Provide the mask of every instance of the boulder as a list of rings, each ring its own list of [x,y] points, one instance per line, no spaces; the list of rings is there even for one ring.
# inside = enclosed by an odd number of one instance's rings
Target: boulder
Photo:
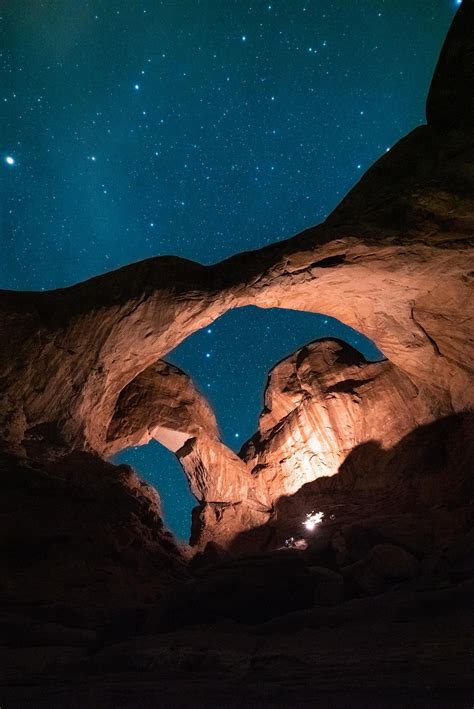
[[[415,577],[419,571],[419,562],[415,557],[403,549],[392,544],[379,544],[373,548],[370,554],[371,565],[376,572],[385,578],[390,579],[403,579]]]
[[[324,567],[310,566],[309,570],[311,577],[314,581],[315,589],[314,601],[315,605],[328,606],[336,605],[342,601],[343,597],[344,578],[341,574]]]

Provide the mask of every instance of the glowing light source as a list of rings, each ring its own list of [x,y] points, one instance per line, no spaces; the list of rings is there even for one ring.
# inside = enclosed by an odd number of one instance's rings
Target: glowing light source
[[[306,515],[306,519],[302,524],[311,532],[322,520],[324,516],[324,512],[314,512],[314,511]]]
[[[15,163],[15,161],[13,157],[11,156],[7,156],[5,159],[8,165],[14,165]]]
[[[308,545],[305,539],[296,539],[293,537],[289,537],[291,538],[286,539],[284,543],[284,547],[280,548],[294,549],[305,550]]]

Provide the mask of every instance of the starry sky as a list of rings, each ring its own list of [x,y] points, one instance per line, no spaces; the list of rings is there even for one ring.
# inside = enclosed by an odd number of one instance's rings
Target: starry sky
[[[254,0],[16,0],[2,7],[3,37],[1,86],[0,177],[1,183],[0,288],[40,290],[61,287],[150,256],[172,254],[207,263],[287,237],[325,218],[373,161],[416,125],[424,122],[424,102],[435,62],[458,3],[454,0]],[[325,336],[338,336],[357,346],[369,357],[377,357],[376,349],[359,334],[324,316],[249,307],[226,314],[210,327],[190,337],[166,357],[189,373],[213,404],[225,441],[236,450],[255,429],[267,372],[272,365],[304,343]],[[175,457],[155,442],[146,447],[121,453],[119,459],[131,463],[160,490],[167,522],[179,537],[187,537],[192,500]]]

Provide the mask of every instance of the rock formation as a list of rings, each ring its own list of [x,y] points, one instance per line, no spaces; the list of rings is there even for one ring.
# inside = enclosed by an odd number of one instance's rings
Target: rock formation
[[[177,582],[188,577],[185,565],[186,550],[180,547],[162,524],[159,500],[156,491],[144,482],[127,465],[113,466],[92,455],[80,453],[40,467],[0,455],[0,477],[2,484],[0,511],[0,556],[2,560],[2,572],[0,576],[0,594],[3,609],[11,604],[22,607],[34,598],[34,604],[44,608],[110,608],[138,607],[156,600]]]
[[[348,345],[331,339],[309,344],[277,365],[271,372],[265,394],[265,408],[260,420],[258,433],[244,446],[243,455],[253,477],[265,478],[265,485],[274,503],[279,495],[293,494],[306,483],[321,477],[335,475],[349,454],[360,445],[375,440],[381,448],[390,449],[407,433],[431,419],[430,402],[424,399],[410,378],[387,361],[367,362],[361,354]],[[367,468],[372,467],[372,461],[367,460]]]
[[[57,454],[79,449],[103,452],[107,449],[107,433],[121,391],[138,375],[196,330],[205,326],[229,309],[249,304],[267,307],[290,307],[334,316],[365,334],[431,398],[434,417],[472,406],[472,322],[469,317],[472,292],[472,235],[474,226],[473,183],[472,102],[464,98],[474,92],[467,27],[472,23],[473,4],[464,2],[456,17],[434,77],[427,104],[428,125],[420,127],[397,144],[372,167],[324,224],[261,250],[238,255],[210,267],[171,257],[149,259],[65,289],[41,293],[0,292],[2,350],[0,367],[1,435],[8,450],[30,456],[51,456],[53,437]],[[451,82],[452,74],[465,80]]]
[[[474,197],[472,101],[462,98],[473,93],[474,79],[468,61],[473,5],[465,2],[457,15],[434,76],[427,104],[428,125],[418,128],[384,155],[364,176],[325,223],[292,238],[257,251],[238,255],[210,268],[172,257],[150,259],[65,289],[42,293],[0,293],[0,323],[3,347],[0,356],[0,432],[4,451],[35,461],[48,460],[82,450],[105,456],[127,445],[145,443],[152,435],[179,454],[194,492],[202,504],[209,503],[220,518],[235,514],[235,504],[253,497],[251,517],[266,515],[276,496],[254,474],[249,484],[247,467],[220,443],[213,414],[189,381],[159,359],[188,335],[231,308],[249,304],[297,308],[334,316],[372,338],[391,363],[374,367],[389,369],[399,390],[372,419],[373,425],[392,415],[396,396],[417,400],[406,421],[395,421],[392,433],[366,429],[366,435],[390,442],[403,429],[471,408],[473,403],[472,368],[473,357],[472,300]],[[333,449],[320,464],[332,471],[353,442],[363,437],[360,430],[347,441],[343,423],[339,432],[331,436]],[[284,476],[295,475],[279,493],[296,490],[312,474],[289,470],[287,462]],[[249,447],[245,457],[250,467],[265,466],[269,453],[259,451],[254,461]],[[265,413],[258,439],[261,448],[271,417]],[[180,400],[180,411],[169,405],[170,396]],[[449,78],[453,72],[464,79],[453,83]],[[279,415],[273,410],[273,429]],[[239,520],[228,527],[234,533]]]
[[[323,224],[268,247],[208,267],[178,258],[153,258],[64,289],[42,293],[0,292],[0,540],[6,557],[0,582],[2,646],[0,646],[0,681],[7,706],[31,700],[37,708],[57,701],[74,687],[79,706],[135,706],[144,702],[167,701],[173,707],[207,700],[210,691],[221,707],[245,694],[250,703],[276,697],[289,703],[314,699],[314,691],[360,692],[361,671],[368,690],[376,694],[362,697],[360,706],[376,705],[377,692],[404,686],[408,694],[428,692],[446,706],[446,693],[456,684],[462,699],[470,693],[472,652],[466,632],[473,577],[472,513],[473,367],[472,278],[474,240],[474,2],[463,0],[438,62],[427,101],[427,121],[380,158]],[[236,306],[285,307],[332,315],[373,339],[387,359],[370,363],[352,348],[335,340],[312,342],[272,368],[258,430],[237,455],[222,445],[214,413],[186,374],[161,359],[187,336]],[[158,497],[127,466],[113,466],[104,459],[130,445],[144,444],[154,437],[177,455],[199,504],[194,515],[192,541],[199,553],[177,546],[161,522]],[[313,512],[320,522],[308,530],[303,523]],[[400,706],[412,702],[397,688]]]

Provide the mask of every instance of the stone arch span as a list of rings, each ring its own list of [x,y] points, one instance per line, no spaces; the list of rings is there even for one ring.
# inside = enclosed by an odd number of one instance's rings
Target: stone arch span
[[[382,353],[357,333],[322,315],[282,309],[270,310],[248,307],[230,311],[215,322],[212,328],[205,328],[186,340],[163,361],[158,361],[122,390],[107,434],[108,450],[114,452],[112,461],[131,464],[145,480],[156,487],[162,500],[163,512],[169,527],[183,538],[189,538],[192,508],[196,505],[196,498],[188,488],[195,488],[195,467],[184,477],[176,453],[191,439],[208,436],[208,445],[213,447],[220,461],[236,458],[232,451],[237,452],[242,443],[255,434],[262,409],[262,399],[269,372],[275,365],[308,342],[325,337],[341,337],[361,351],[371,360],[382,359]],[[204,399],[210,396],[210,406]]]
[[[106,435],[120,391],[192,332],[205,326],[231,308],[252,304],[262,307],[285,307],[329,314],[364,334],[432,400],[434,418],[472,405],[472,321],[466,319],[473,301],[469,275],[474,269],[465,239],[454,246],[447,242],[429,246],[418,238],[394,245],[392,236],[369,237],[341,236],[350,229],[323,225],[283,243],[238,256],[210,268],[174,259],[151,259],[63,290],[35,294],[2,292],[0,306],[4,314],[2,326],[1,434],[8,447],[33,456],[41,453],[41,441],[45,431],[56,440],[58,453],[77,448],[105,452]]]
[[[251,304],[261,307],[282,307],[326,313],[370,337],[429,404],[430,420],[470,408],[474,404],[472,298],[474,211],[473,76],[468,59],[472,52],[474,5],[465,1],[458,12],[441,53],[427,101],[427,124],[415,129],[375,163],[323,224],[257,251],[240,254],[210,267],[173,257],[151,258],[65,289],[42,293],[0,292],[1,351],[0,356],[0,436],[3,448],[33,458],[62,455],[72,450],[90,450],[102,455],[107,451],[107,433],[122,391],[192,332],[207,325],[229,309]]]

